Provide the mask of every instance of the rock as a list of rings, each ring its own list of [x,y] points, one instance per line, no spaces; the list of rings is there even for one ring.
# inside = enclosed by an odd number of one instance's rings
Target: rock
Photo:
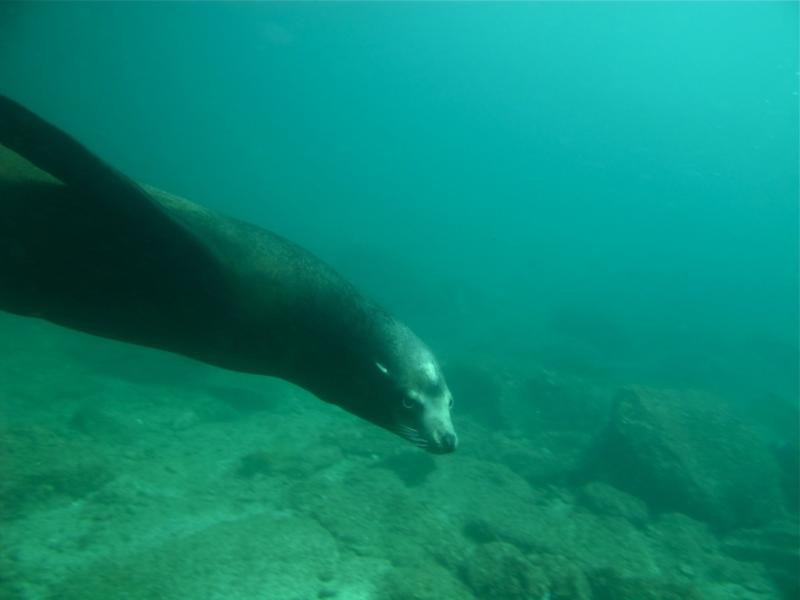
[[[611,568],[599,570],[589,574],[590,581],[594,600],[701,600],[701,597],[696,590],[689,586],[681,584],[663,582],[646,578],[625,577],[619,572]]]
[[[118,419],[107,411],[93,405],[87,405],[76,409],[68,423],[77,431],[101,441],[117,443],[127,443],[134,438],[133,432]]]
[[[342,472],[336,479],[321,477],[302,480],[292,487],[289,503],[297,513],[308,515],[327,529],[342,547],[361,557],[377,557],[390,560],[395,567],[413,568],[431,562],[450,568],[462,563],[467,552],[463,539],[451,522],[442,518],[436,500],[408,486],[388,469],[355,467]]]
[[[336,544],[330,535],[312,519],[276,513],[272,511],[231,521],[223,521],[195,531],[176,532],[155,544],[101,557],[72,572],[56,586],[49,597],[65,600],[104,600],[110,598],[127,600],[244,598],[317,599],[321,591],[336,590],[336,582],[323,582],[319,576],[336,569],[339,556]]]
[[[436,469],[436,463],[430,454],[420,452],[416,449],[402,450],[383,459],[375,465],[376,467],[385,468],[393,472],[409,487],[416,487],[423,484],[426,480]]]
[[[649,518],[649,513],[646,505],[643,501],[636,497],[621,491],[607,484],[600,482],[590,482],[579,489],[578,500],[595,514],[616,517],[621,517],[636,525],[640,526],[646,523]]]
[[[549,593],[549,583],[543,569],[529,561],[517,547],[503,542],[491,542],[480,545],[466,565],[464,576],[477,597],[483,600],[527,600],[545,598]]]
[[[786,598],[800,598],[800,532],[797,521],[789,521],[784,523],[774,523],[764,529],[739,530],[725,539],[722,548],[727,554],[738,560],[753,561],[761,563],[778,588],[782,591]]]
[[[390,569],[380,586],[376,597],[382,600],[439,600],[451,598],[457,598],[461,600],[472,600],[474,597],[462,582],[457,579],[447,570],[430,560],[427,564],[419,564],[412,567],[402,567]]]
[[[246,479],[250,479],[261,476],[270,476],[276,471],[275,460],[269,452],[263,451],[255,451],[242,456],[239,461],[239,465],[236,472],[238,476]]]
[[[543,432],[522,438],[514,438],[497,433],[487,437],[490,447],[485,448],[484,452],[491,452],[503,464],[534,486],[563,483],[572,478],[576,470],[581,466],[586,450],[594,439],[584,432]]]
[[[581,569],[571,560],[563,556],[547,554],[533,554],[528,556],[529,560],[544,571],[549,583],[549,600],[591,600],[592,596],[591,587],[588,579]]]
[[[0,517],[16,516],[23,511],[41,508],[54,502],[80,499],[100,489],[113,479],[114,475],[103,458],[98,456],[96,447],[87,445],[79,441],[64,438],[52,431],[41,427],[19,427],[0,431],[0,469],[3,475],[0,479]]]
[[[252,413],[265,410],[274,410],[283,402],[286,395],[286,385],[273,381],[268,381],[264,384],[264,388],[257,391],[241,386],[217,384],[205,384],[202,388],[216,400],[242,413]]]
[[[294,447],[286,447],[277,439],[270,447],[253,451],[241,457],[236,470],[236,475],[245,479],[253,479],[281,475],[285,475],[293,477],[307,477],[312,474],[334,464],[341,459],[341,453],[337,448],[324,445],[316,445],[306,448],[301,453]]]
[[[480,545],[468,561],[464,569],[464,577],[478,598],[502,600],[590,600],[592,596],[589,581],[582,571],[573,562],[562,556],[538,553],[525,555],[514,545],[502,542],[492,542]]]
[[[751,431],[731,416],[724,406],[708,396],[674,393],[631,387],[619,392],[611,419],[587,455],[583,470],[583,477],[608,482],[619,489],[639,497],[656,511],[678,511],[702,520],[721,530],[763,524],[785,513],[781,476],[774,457],[764,443]]]

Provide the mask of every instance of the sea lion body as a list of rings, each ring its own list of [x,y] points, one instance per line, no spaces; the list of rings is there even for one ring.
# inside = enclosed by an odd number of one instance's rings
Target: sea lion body
[[[433,354],[407,327],[362,295],[332,268],[301,247],[269,231],[221,215],[157,189],[139,186],[103,163],[67,135],[7,98],[0,97],[0,242],[0,310],[40,318],[92,334],[175,352],[227,369],[280,377],[298,384],[320,397],[434,452],[451,452],[457,444],[450,416],[452,398]]]

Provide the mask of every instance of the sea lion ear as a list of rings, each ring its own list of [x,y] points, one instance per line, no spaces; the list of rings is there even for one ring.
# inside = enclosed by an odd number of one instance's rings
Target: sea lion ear
[[[384,365],[377,361],[375,361],[375,365],[381,373],[387,376],[389,376],[389,371]]]

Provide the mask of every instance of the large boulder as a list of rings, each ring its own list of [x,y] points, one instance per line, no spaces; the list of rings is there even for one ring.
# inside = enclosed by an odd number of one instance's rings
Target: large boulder
[[[610,420],[588,453],[583,474],[590,479],[605,481],[644,500],[656,511],[678,511],[702,520],[720,529],[761,525],[781,515],[784,511],[780,472],[773,454],[755,433],[734,418],[722,403],[705,395],[660,391],[631,386],[619,392]]]

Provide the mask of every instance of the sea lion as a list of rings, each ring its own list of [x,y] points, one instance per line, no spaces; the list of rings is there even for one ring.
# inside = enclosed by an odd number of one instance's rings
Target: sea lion
[[[0,98],[0,310],[43,319],[91,334],[170,351],[231,370],[281,377],[320,397],[433,453],[453,452],[458,442],[451,419],[452,396],[434,354],[411,330],[357,290],[327,264],[299,246],[261,227],[228,218],[165,192],[137,184],[99,159],[77,141],[8,97]]]

